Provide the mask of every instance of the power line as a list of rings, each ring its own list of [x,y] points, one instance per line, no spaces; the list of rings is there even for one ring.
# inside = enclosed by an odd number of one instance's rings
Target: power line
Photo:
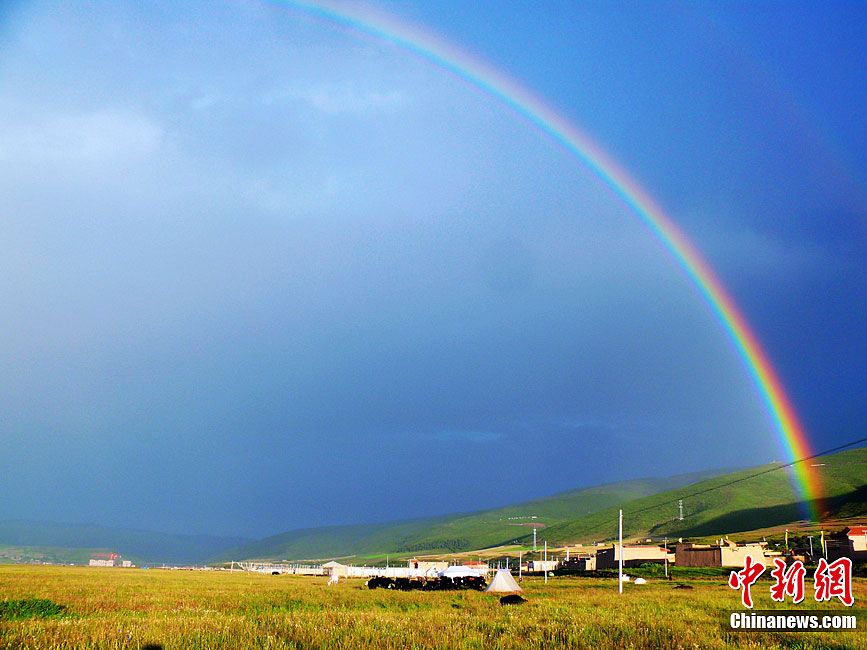
[[[862,443],[867,443],[867,436],[839,446],[821,451],[806,457],[770,467],[750,475],[733,479],[721,484],[709,487],[663,502],[651,505],[641,509],[623,513],[627,516],[674,504],[685,499],[691,498],[746,481],[820,457],[825,456]],[[584,534],[607,528],[609,524],[605,524],[587,529]]]
[[[867,441],[867,436],[836,447],[816,453],[812,455],[783,464],[777,465],[744,477],[736,478],[722,484],[710,487],[679,497],[670,501],[651,506],[645,509],[645,510],[672,504],[681,499],[690,498],[739,483],[773,472],[805,462],[819,457],[824,456]]]

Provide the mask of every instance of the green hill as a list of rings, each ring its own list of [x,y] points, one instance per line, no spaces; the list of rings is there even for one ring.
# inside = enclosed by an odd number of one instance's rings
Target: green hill
[[[805,518],[806,504],[799,501],[793,488],[788,468],[748,478],[775,465],[767,465],[712,478],[689,486],[655,494],[632,501],[624,507],[624,537],[695,537],[730,534],[793,523]],[[820,466],[810,468],[819,471],[825,497],[818,506],[823,519],[867,516],[867,447],[823,457],[813,462]],[[608,508],[574,520],[557,524],[545,530],[545,537],[552,543],[589,542],[614,539],[617,532],[617,508]],[[683,499],[684,520],[678,520],[677,499]],[[729,485],[725,485],[743,477],[748,479]]]
[[[552,544],[613,540],[617,532],[617,509],[624,508],[624,535],[631,538],[656,537],[701,537],[730,534],[793,523],[805,518],[806,504],[798,502],[787,468],[753,476],[778,466],[773,464],[725,474],[714,473],[629,481],[574,491],[495,510],[388,524],[325,527],[291,531],[231,550],[218,560],[243,559],[292,560],[359,556],[368,558],[387,553],[399,555],[416,553],[439,554],[473,550],[513,543],[527,544],[532,540],[531,525],[540,527],[539,536]],[[815,461],[826,495],[819,506],[823,518],[867,517],[867,447],[827,456]],[[684,519],[679,521],[677,500],[683,499]]]
[[[660,479],[639,479],[561,493],[554,496],[491,510],[386,524],[339,526],[293,530],[243,546],[221,555],[217,560],[260,559],[278,560],[317,559],[350,556],[367,556],[380,554],[445,553],[489,547],[513,541],[525,535],[530,526],[549,526],[570,520],[579,515],[587,515],[665,490],[694,483],[719,472],[702,472]]]

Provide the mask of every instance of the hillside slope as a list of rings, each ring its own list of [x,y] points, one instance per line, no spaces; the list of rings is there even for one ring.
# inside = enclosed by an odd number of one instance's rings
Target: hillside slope
[[[680,537],[722,535],[791,523],[805,518],[806,504],[799,501],[793,488],[788,469],[771,472],[730,485],[724,485],[736,479],[749,477],[774,465],[767,465],[712,478],[689,486],[655,494],[635,500],[624,507],[624,535],[628,537]],[[815,461],[826,497],[819,505],[822,519],[867,516],[867,447],[827,456]],[[566,522],[562,522],[546,529],[545,536],[552,543],[588,542],[613,539],[617,531],[617,508],[612,507]],[[683,499],[684,519],[678,520],[677,499]]]
[[[392,553],[417,553],[450,552],[488,547],[512,541],[524,535],[531,523],[538,526],[549,526],[665,490],[694,483],[719,472],[703,472],[658,479],[642,479],[621,482],[561,493],[545,498],[491,510],[385,524],[339,526],[293,530],[249,544],[220,555],[216,560],[259,559],[287,560],[292,559],[319,559],[344,556]]]
[[[611,540],[616,534],[618,508],[624,508],[624,534],[628,537],[693,537],[730,534],[796,522],[806,517],[807,505],[798,501],[790,477],[791,468],[753,476],[778,465],[767,465],[725,474],[714,473],[632,481],[567,492],[546,498],[488,511],[389,524],[325,527],[291,531],[234,549],[217,559],[317,559],[391,553],[445,553],[485,548],[513,542],[528,544],[532,538],[530,523],[540,528],[539,537],[555,544]],[[824,518],[867,517],[867,447],[827,456],[815,461],[827,497],[818,505]],[[679,521],[677,499],[683,499],[684,519]]]

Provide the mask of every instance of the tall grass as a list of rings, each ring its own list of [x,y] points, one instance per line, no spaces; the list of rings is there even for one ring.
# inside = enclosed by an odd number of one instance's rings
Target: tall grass
[[[497,597],[479,592],[401,592],[365,589],[361,581],[349,580],[328,588],[325,579],[240,573],[4,566],[0,568],[0,601],[46,599],[68,608],[69,617],[0,620],[0,648],[374,648],[381,650],[404,648],[725,648],[839,648],[864,647],[864,632],[806,633],[746,633],[727,630],[728,612],[740,609],[738,595],[717,578],[691,580],[693,590],[676,590],[666,581],[652,581],[643,586],[628,585],[623,596],[618,597],[615,580],[554,578],[546,585],[538,578],[524,581],[526,606],[500,607]],[[757,608],[776,609],[763,589],[756,592]],[[854,588],[859,605],[867,595],[867,581],[859,580]],[[813,602],[798,608],[818,607]]]

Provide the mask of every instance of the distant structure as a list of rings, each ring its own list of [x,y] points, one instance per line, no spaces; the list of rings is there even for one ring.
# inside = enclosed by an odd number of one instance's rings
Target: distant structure
[[[442,561],[431,561],[421,560],[417,558],[411,558],[408,562],[408,568],[421,572],[422,574],[426,574],[429,572],[437,573],[444,570],[449,566],[448,562]]]
[[[580,553],[572,554],[569,558],[564,560],[560,563],[558,568],[567,571],[591,571],[596,569],[596,554]]]
[[[89,561],[88,565],[92,567],[119,567],[130,568],[134,567],[133,563],[129,560],[123,560],[121,555],[116,553],[93,553]]]
[[[529,562],[529,572],[538,572],[553,571],[557,569],[559,562],[556,560],[540,560]]]
[[[833,561],[842,557],[847,557],[856,561],[862,561],[867,560],[867,526],[852,526],[844,529],[839,537],[828,539],[826,543],[828,559]]]
[[[647,563],[664,564],[666,561],[670,563],[674,562],[674,557],[665,548],[654,545],[623,545],[623,565],[627,567],[636,566]],[[596,554],[596,569],[616,569],[620,558],[618,551],[618,547],[615,543],[611,547],[598,550]]]
[[[489,564],[482,562],[468,562],[462,565],[450,565],[446,562],[425,562],[414,558],[408,562],[408,566],[391,566],[387,567],[367,566],[350,566],[335,561],[331,561],[317,567],[319,575],[336,576],[343,578],[370,578],[374,577],[393,578],[433,578],[438,576],[457,577],[463,577],[467,576],[482,577],[491,571]]]
[[[737,544],[726,539],[720,539],[716,545],[704,544],[678,543],[675,548],[676,561],[678,566],[700,567],[743,567],[746,557],[750,557],[754,562],[769,566],[773,564],[773,556],[779,556],[779,553],[769,551],[765,542],[741,544]]]
[[[477,561],[468,561],[463,563],[463,566],[476,571],[480,573],[481,575],[485,575],[491,571],[491,568],[487,562]]]

